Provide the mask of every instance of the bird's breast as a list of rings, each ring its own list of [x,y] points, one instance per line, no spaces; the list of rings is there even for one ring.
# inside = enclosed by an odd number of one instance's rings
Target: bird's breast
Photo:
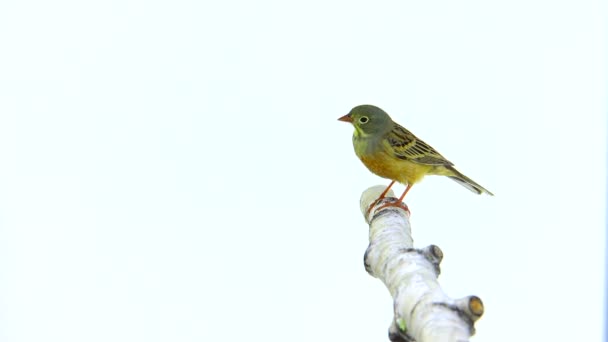
[[[397,158],[394,156],[388,154],[384,151],[380,150],[372,153],[364,154],[357,154],[360,159],[367,168],[373,173],[381,177],[397,181],[404,184],[413,184],[419,182],[429,171],[433,167],[429,165],[419,164],[409,161]]]

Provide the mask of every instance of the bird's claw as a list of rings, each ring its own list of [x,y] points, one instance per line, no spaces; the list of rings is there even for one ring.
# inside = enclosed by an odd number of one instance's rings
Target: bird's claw
[[[405,203],[400,201],[395,201],[397,202],[389,202],[383,205],[376,209],[376,211],[379,211],[387,207],[395,207],[400,208],[404,210],[409,214],[410,214],[410,212],[409,208]]]
[[[366,214],[367,217],[369,217],[369,213],[370,215],[372,209],[379,201],[383,199],[384,198],[380,197],[373,201],[368,207]]]
[[[397,200],[389,198],[386,199],[390,200],[390,201],[380,206],[376,209],[373,211],[377,212],[385,208],[390,207],[395,207],[400,208],[404,210],[409,214],[410,214],[410,212],[409,208],[404,202]],[[385,198],[379,198],[372,202],[369,206],[367,212],[367,214],[368,218],[372,210],[378,203],[379,202]]]

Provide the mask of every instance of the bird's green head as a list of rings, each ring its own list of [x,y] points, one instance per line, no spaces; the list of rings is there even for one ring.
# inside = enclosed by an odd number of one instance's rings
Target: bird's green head
[[[361,105],[355,107],[346,115],[338,119],[338,120],[352,123],[355,128],[355,136],[365,137],[383,134],[391,130],[393,125],[393,122],[389,115],[381,109],[372,105]]]

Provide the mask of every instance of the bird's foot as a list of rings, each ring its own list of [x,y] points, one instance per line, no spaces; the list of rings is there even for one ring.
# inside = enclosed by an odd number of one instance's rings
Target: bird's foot
[[[368,206],[368,209],[366,213],[366,215],[368,218],[371,211],[371,210],[378,202],[385,198],[390,189],[396,181],[394,180],[391,181],[391,182],[379,196],[377,199]]]
[[[410,212],[409,208],[404,202],[400,201],[395,201],[397,202],[389,202],[377,208],[376,211],[379,211],[385,208],[390,207],[395,207],[400,208],[404,210],[409,214],[410,214]]]
[[[366,214],[367,217],[369,217],[369,213],[370,214],[373,207],[380,201],[385,197],[383,195],[372,202],[368,207]]]
[[[409,214],[410,214],[410,212],[409,208],[404,202],[400,201],[395,198],[385,198],[390,202],[388,202],[378,207],[375,211],[376,212],[388,207],[395,207],[400,208],[404,210]],[[384,197],[377,199],[369,205],[367,212],[367,216],[368,218],[372,210],[378,203],[379,202],[385,199]]]

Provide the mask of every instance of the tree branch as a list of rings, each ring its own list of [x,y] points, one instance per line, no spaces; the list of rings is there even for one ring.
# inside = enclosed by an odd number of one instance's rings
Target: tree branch
[[[474,295],[460,299],[450,299],[442,290],[437,280],[440,270],[440,263],[444,255],[438,246],[433,245],[420,249],[414,249],[409,218],[409,211],[403,203],[398,207],[392,206],[380,208],[385,203],[397,203],[391,190],[386,198],[374,204],[374,201],[386,187],[376,186],[368,189],[362,194],[360,205],[366,220],[370,225],[369,236],[370,243],[365,253],[364,262],[367,273],[383,281],[393,298],[394,318],[389,330],[389,340],[394,341],[444,342],[451,341],[468,341],[475,331],[473,323],[483,315],[484,308],[481,300]],[[373,208],[367,214],[369,206],[373,204]]]

